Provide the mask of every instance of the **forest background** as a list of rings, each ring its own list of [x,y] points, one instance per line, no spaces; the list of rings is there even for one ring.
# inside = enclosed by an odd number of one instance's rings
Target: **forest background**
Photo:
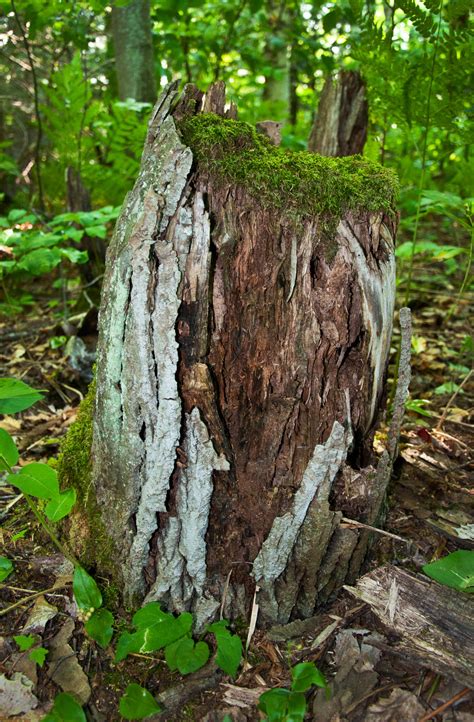
[[[117,2],[113,7],[100,0],[74,2],[31,0],[2,0],[0,30],[1,109],[0,114],[1,243],[13,252],[5,252],[0,268],[5,295],[1,309],[10,315],[34,302],[34,294],[25,289],[24,276],[40,278],[54,270],[57,298],[48,299],[67,318],[70,291],[80,282],[70,264],[85,264],[88,252],[107,239],[120,206],[137,175],[148,116],[158,91],[173,79],[195,83],[204,90],[212,81],[225,80],[229,99],[238,101],[240,118],[253,123],[269,118],[283,122],[283,147],[305,149],[326,76],[342,69],[360,70],[366,84],[369,107],[369,124],[365,155],[395,169],[400,180],[401,231],[398,244],[399,283],[408,302],[412,285],[433,293],[446,288],[453,296],[466,290],[472,250],[472,202],[474,178],[472,171],[472,113],[473,47],[469,24],[469,4],[464,0],[418,2],[413,0],[296,3],[258,0],[180,0]],[[413,263],[422,263],[413,277]]]

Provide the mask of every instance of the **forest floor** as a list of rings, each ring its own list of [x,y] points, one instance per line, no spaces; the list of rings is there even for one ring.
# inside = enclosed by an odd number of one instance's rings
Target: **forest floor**
[[[327,722],[331,720],[415,722],[432,719],[448,722],[474,722],[474,696],[455,667],[443,675],[408,644],[401,654],[396,635],[367,605],[345,590],[321,613],[305,623],[254,634],[242,672],[235,680],[214,677],[214,688],[189,697],[200,685],[183,685],[178,673],[169,674],[160,655],[134,655],[115,666],[111,646],[104,650],[87,637],[72,598],[71,569],[39,527],[21,494],[4,482],[0,487],[3,553],[13,561],[14,571],[0,587],[3,605],[0,621],[0,673],[18,684],[10,688],[9,709],[0,710],[0,720],[42,720],[59,690],[74,692],[85,701],[88,719],[99,722],[120,720],[118,701],[128,683],[136,681],[156,696],[168,688],[175,688],[173,709],[155,719],[186,720],[260,720],[255,704],[264,689],[289,686],[291,666],[300,661],[315,661],[331,685],[331,700],[325,699],[322,689],[308,698],[308,719]],[[474,390],[468,374],[473,354],[465,340],[469,335],[469,303],[466,296],[447,320],[453,301],[450,291],[419,297],[412,303],[414,327],[411,396],[411,405],[430,415],[409,412],[405,418],[400,441],[400,453],[391,482],[384,533],[375,533],[367,572],[388,563],[417,574],[423,564],[460,548],[474,549],[472,518],[474,456],[472,452]],[[21,462],[46,461],[58,453],[60,441],[73,422],[88,384],[71,366],[62,341],[61,322],[44,289],[32,311],[25,310],[0,324],[0,376],[19,378],[45,393],[44,399],[27,411],[3,418],[0,425],[14,437],[21,451]],[[34,632],[49,653],[41,668],[20,651],[12,636]],[[131,616],[115,599],[107,597],[107,580],[97,579],[121,626]],[[432,624],[442,623],[444,611],[441,601]],[[94,328],[85,330],[85,342],[94,343]],[[459,538],[459,527],[471,529],[471,538]],[[376,447],[383,445],[383,427],[376,440]]]

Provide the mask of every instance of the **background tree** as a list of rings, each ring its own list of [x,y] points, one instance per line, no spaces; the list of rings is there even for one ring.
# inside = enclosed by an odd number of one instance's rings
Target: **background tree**
[[[128,99],[152,103],[156,100],[156,83],[155,62],[150,15],[150,0],[133,0],[128,3],[113,4],[111,21],[114,47],[116,74],[119,98],[124,101]]]

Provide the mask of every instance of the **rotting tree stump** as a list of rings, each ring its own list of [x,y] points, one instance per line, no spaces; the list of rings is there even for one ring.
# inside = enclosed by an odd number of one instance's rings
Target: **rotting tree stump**
[[[237,121],[235,107],[225,108],[224,85],[217,83],[205,95],[188,85],[180,97],[174,84],[165,91],[153,111],[138,179],[126,201],[108,252],[101,304],[93,436],[91,489],[94,509],[111,542],[118,581],[128,600],[161,600],[170,610],[193,610],[200,627],[222,609],[227,618],[246,617],[257,586],[261,625],[309,615],[344,583],[356,579],[365,553],[368,536],[339,525],[342,517],[373,520],[384,498],[371,466],[372,438],[383,400],[394,303],[394,178],[389,171],[360,158],[324,158],[308,153],[291,153],[275,147],[249,125]],[[67,477],[67,454],[61,463]]]
[[[368,105],[365,84],[360,74],[356,71],[340,71],[335,77],[331,75],[326,79],[319,102],[315,119],[308,143],[308,150],[327,156],[346,156],[362,153],[366,142],[368,125]]]

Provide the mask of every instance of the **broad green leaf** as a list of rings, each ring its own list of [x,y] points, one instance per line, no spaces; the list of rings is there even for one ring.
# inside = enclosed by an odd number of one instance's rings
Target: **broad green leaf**
[[[0,378],[0,414],[12,414],[29,408],[43,397],[41,393],[19,380],[10,378]]]
[[[61,251],[57,248],[38,248],[24,255],[18,265],[19,268],[26,271],[34,276],[40,276],[46,274],[57,266],[61,260]]]
[[[21,651],[26,651],[34,645],[36,641],[36,637],[32,635],[17,635],[12,637],[16,643]]]
[[[88,251],[81,251],[75,248],[61,248],[61,255],[66,258],[72,263],[76,264],[82,264],[88,261]]]
[[[274,688],[262,694],[259,699],[258,708],[267,715],[268,722],[284,722],[288,706],[288,699],[290,695],[290,690],[279,688]]]
[[[98,237],[104,240],[107,236],[107,230],[106,226],[102,225],[96,225],[94,226],[87,226],[85,229],[86,234],[90,237]]]
[[[150,602],[135,613],[132,619],[132,623],[137,630],[151,627],[164,621],[169,621],[174,619],[173,616],[163,611],[159,603],[157,602]]]
[[[120,714],[127,720],[143,719],[161,711],[160,707],[157,703],[152,695],[144,688],[134,683],[127,686],[125,693],[120,700],[119,706]]]
[[[189,613],[181,613],[177,618],[171,617],[171,620],[167,620],[151,627],[144,628],[137,631],[137,635],[141,635],[142,641],[139,651],[142,653],[153,652],[163,648],[185,636],[191,631],[192,625],[192,615]]]
[[[76,493],[75,489],[71,488],[59,494],[48,503],[45,509],[45,513],[49,520],[56,522],[68,515],[76,501]]]
[[[474,593],[474,551],[466,550],[458,550],[432,563],[423,566],[423,572],[433,579],[445,585],[464,592]]]
[[[114,662],[118,663],[122,661],[130,654],[139,652],[143,642],[143,638],[140,632],[131,633],[127,632],[123,632],[118,638],[115,653]]]
[[[47,465],[37,462],[33,462],[21,468],[19,472],[15,474],[9,474],[7,477],[8,482],[18,488],[24,493],[43,499],[51,499],[59,496],[59,488],[57,472]]]
[[[303,693],[292,691],[288,698],[286,722],[303,722],[306,711],[306,699]]]
[[[79,703],[70,695],[66,693],[61,693],[56,696],[53,706],[50,712],[41,722],[87,722],[85,714]]]
[[[241,662],[242,656],[242,641],[238,635],[233,635],[227,631],[218,633],[214,633],[216,637],[217,647],[216,663],[224,672],[234,678]]]
[[[85,628],[89,636],[97,642],[102,648],[106,648],[112,639],[113,633],[113,627],[114,619],[112,613],[106,609],[97,609],[85,624]]]
[[[204,642],[200,641],[195,644],[193,640],[189,638],[183,638],[165,648],[165,659],[171,671],[177,670],[183,675],[189,674],[199,669],[207,663],[210,653],[209,646]]]
[[[207,626],[205,631],[212,633],[217,637],[218,634],[223,634],[227,633],[230,634],[228,629],[229,621],[224,619],[222,619]]]
[[[30,659],[41,667],[42,667],[48,654],[48,650],[43,647],[38,647],[30,652],[29,657]]]
[[[73,590],[75,601],[79,608],[85,610],[98,609],[102,604],[102,595],[94,579],[81,567],[76,567],[73,578]]]
[[[5,430],[0,428],[0,471],[8,470],[9,471],[11,467],[17,464],[19,458],[19,454],[16,446],[12,438]]]
[[[2,582],[13,572],[14,566],[11,560],[6,557],[0,557],[0,582]]]
[[[315,665],[314,663],[304,662],[293,667],[291,671],[292,680],[291,689],[296,692],[305,692],[313,685],[324,688],[327,688],[327,683],[323,675]]]

